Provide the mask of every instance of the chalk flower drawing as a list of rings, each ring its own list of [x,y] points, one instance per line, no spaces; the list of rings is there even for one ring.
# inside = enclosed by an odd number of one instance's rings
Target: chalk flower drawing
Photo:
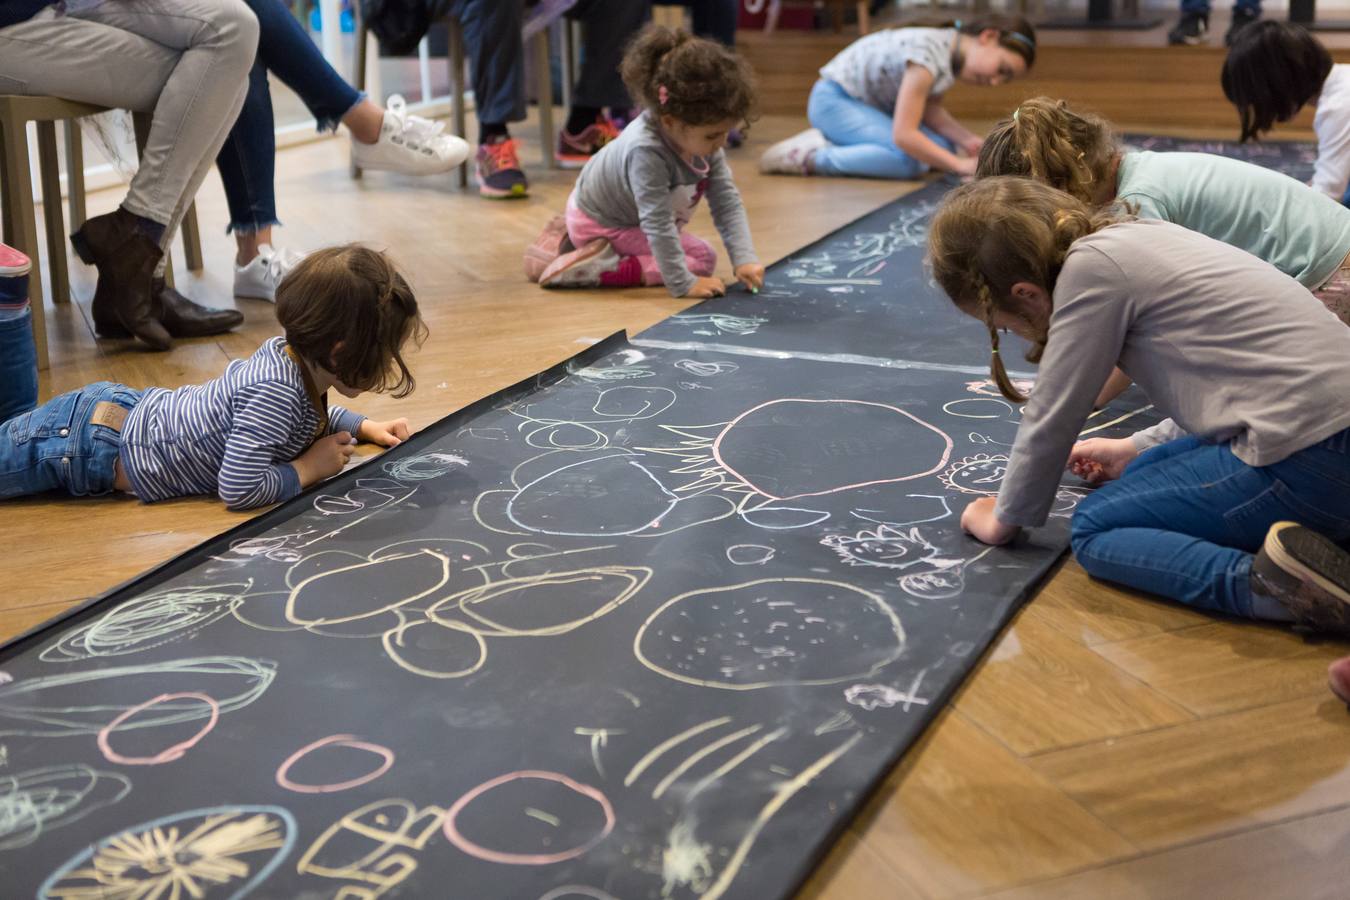
[[[295,836],[295,820],[286,810],[269,806],[240,806],[197,810],[160,819],[127,830],[83,851],[52,874],[40,888],[37,896],[57,900],[108,900],[242,898],[271,873],[288,853]]]

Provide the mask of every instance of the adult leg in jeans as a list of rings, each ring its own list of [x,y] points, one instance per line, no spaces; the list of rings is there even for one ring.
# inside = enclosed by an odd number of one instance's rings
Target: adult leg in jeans
[[[1226,445],[1196,445],[1192,438],[1176,442],[1180,453],[1167,444],[1141,456],[1120,479],[1105,486],[1081,502],[1073,518],[1072,545],[1078,561],[1091,575],[1164,596],[1197,607],[1243,617],[1289,620],[1287,613],[1250,591],[1251,562],[1271,525],[1284,519],[1302,522],[1341,542],[1350,536],[1350,461],[1349,440],[1344,433],[1272,466],[1254,468],[1239,460]]]
[[[466,48],[471,61],[471,79],[480,127],[497,126],[504,134],[506,123],[525,120],[527,107],[523,71],[524,54],[521,31],[524,17],[524,0],[453,0],[449,9],[461,24]]]
[[[574,109],[597,110],[604,107],[627,108],[633,104],[618,73],[624,50],[631,39],[651,17],[651,3],[647,0],[580,0],[567,15],[583,22],[583,39],[582,66],[574,88]]]
[[[892,116],[850,96],[837,83],[821,78],[813,87],[808,103],[808,117],[812,125],[821,131],[830,145],[815,151],[812,161],[812,172],[822,175],[906,179],[914,178],[928,171],[929,167],[894,145]],[[937,143],[950,147],[949,141],[926,127],[922,131]]]
[[[49,9],[29,20],[0,30],[0,53],[8,75],[24,85],[24,90],[153,114],[149,139],[127,197],[116,213],[89,220],[81,230],[83,250],[100,267],[96,305],[111,306],[123,325],[153,346],[167,348],[169,337],[154,315],[154,269],[239,110],[257,39],[257,21],[240,0],[121,0],[58,19]]]

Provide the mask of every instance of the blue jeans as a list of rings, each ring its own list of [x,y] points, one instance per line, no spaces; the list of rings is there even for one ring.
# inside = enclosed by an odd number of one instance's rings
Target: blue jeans
[[[501,124],[523,120],[526,116],[526,98],[523,71],[524,54],[521,31],[524,18],[524,0],[449,0],[448,12],[460,22],[471,63],[471,77],[480,123]],[[650,0],[579,0],[565,15],[584,24],[581,66],[573,92],[573,102],[576,106],[626,108],[633,104],[617,72],[626,46],[650,17]]]
[[[274,120],[268,78],[269,70],[298,95],[316,119],[320,131],[335,130],[341,118],[364,97],[329,65],[309,35],[280,0],[244,0],[259,19],[260,34],[256,61],[249,74],[249,86],[243,106],[216,160],[222,178],[231,220],[227,231],[250,233],[277,223],[274,180],[275,156]]]
[[[109,493],[114,489],[115,467],[121,444],[119,432],[104,425],[89,423],[97,402],[110,401],[131,410],[139,400],[143,392],[120,384],[99,382],[59,396],[29,412],[0,424],[0,500],[60,489],[76,496],[89,496]]]
[[[36,347],[32,330],[31,309],[28,303],[28,274],[0,278],[0,423],[33,409],[37,404],[38,388]]]
[[[892,115],[851,97],[838,83],[828,79],[818,79],[813,87],[808,102],[808,117],[811,124],[822,132],[831,145],[816,152],[813,159],[814,171],[820,175],[912,179],[929,171],[929,166],[906,153],[894,144]],[[921,128],[923,134],[950,151],[954,144],[926,126]]]
[[[1248,580],[1254,553],[1259,550],[1270,526],[1280,520],[1295,520],[1341,543],[1350,538],[1350,432],[1349,428],[1274,465],[1257,468],[1243,463],[1226,445],[1206,444],[1190,436],[1145,451],[1127,468],[1122,477],[1090,495],[1078,506],[1072,522],[1072,546],[1079,563],[1094,577],[1157,594],[1195,607],[1248,618],[1261,617],[1254,607]]]
[[[1211,9],[1210,0],[1181,0],[1181,10],[1182,14],[1196,13],[1208,16]],[[1235,0],[1233,10],[1243,10],[1252,12],[1259,16],[1261,12],[1261,0]]]

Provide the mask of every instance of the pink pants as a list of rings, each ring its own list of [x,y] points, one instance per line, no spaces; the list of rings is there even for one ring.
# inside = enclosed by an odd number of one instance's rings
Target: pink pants
[[[635,256],[640,263],[644,286],[664,285],[660,269],[647,238],[641,227],[611,228],[600,224],[578,208],[570,196],[564,216],[569,238],[577,249],[598,238],[606,239],[621,257]],[[687,267],[696,276],[704,277],[712,275],[715,270],[717,257],[716,252],[709,243],[698,237],[681,230],[680,237]]]

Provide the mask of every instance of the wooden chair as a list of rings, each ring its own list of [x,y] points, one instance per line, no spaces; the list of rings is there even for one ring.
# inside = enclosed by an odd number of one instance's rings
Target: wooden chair
[[[543,29],[528,39],[529,51],[534,54],[534,66],[540,113],[539,122],[543,162],[549,168],[559,167],[553,153],[552,82],[549,61],[548,29]],[[464,99],[466,58],[461,24],[453,15],[444,18],[449,34],[449,51],[448,58],[453,131],[458,136],[467,140],[466,112]],[[365,89],[367,60],[366,53],[368,28],[359,13],[360,3],[352,5],[356,21],[355,35],[354,86],[361,91]],[[468,183],[468,166],[473,159],[472,155],[459,169],[457,177],[459,186],[464,188]],[[352,178],[361,178],[361,169],[353,163],[351,167]],[[564,20],[565,43],[570,44],[570,30]]]
[[[33,329],[40,371],[49,368],[43,291],[26,123],[36,122],[49,276],[53,303],[68,303],[70,298],[66,237],[60,194],[60,176],[56,140],[56,122],[65,122],[71,230],[77,230],[86,219],[82,145],[78,118],[107,111],[105,107],[46,96],[0,95],[0,188],[4,241],[29,256],[34,263],[29,279]],[[201,245],[194,204],[188,208],[181,225],[188,269],[199,270],[202,266]],[[134,114],[138,149],[143,149],[151,122],[148,114]],[[166,281],[173,284],[172,262],[165,269]]]

